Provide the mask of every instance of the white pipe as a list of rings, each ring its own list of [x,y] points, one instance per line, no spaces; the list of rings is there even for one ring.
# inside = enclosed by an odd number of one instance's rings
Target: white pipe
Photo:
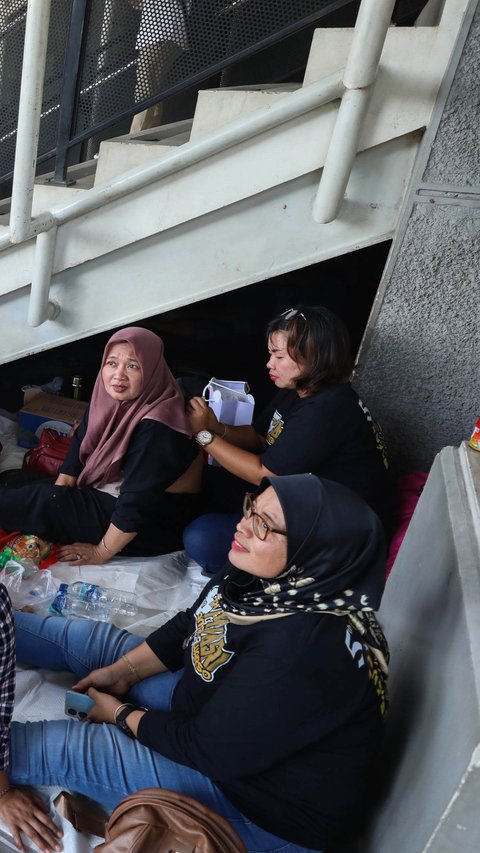
[[[352,43],[349,54],[343,80],[346,88],[360,88],[370,85],[374,81],[396,0],[362,0],[357,17]]]
[[[338,215],[344,196],[358,148],[358,143],[373,86],[367,88],[347,90],[342,98],[324,166],[322,175],[313,208],[313,217],[316,222],[323,224],[333,221]]]
[[[144,164],[116,177],[110,182],[91,189],[84,195],[69,202],[58,205],[34,218],[31,223],[31,229],[25,240],[91,212],[110,202],[117,200],[215,155],[296,118],[341,97],[344,90],[341,71],[289,94],[273,103],[218,129],[201,138],[185,144],[158,161]],[[0,236],[0,251],[10,246],[9,235]]]
[[[338,113],[313,207],[313,217],[316,222],[323,224],[333,221],[339,213],[358,148],[360,134],[367,110],[373,84],[375,80],[382,51],[396,0],[362,0],[358,14],[351,46],[343,78],[346,89]]]
[[[56,246],[57,226],[50,230],[39,234],[36,241],[36,245],[28,313],[27,321],[29,325],[35,327],[40,325],[48,319],[52,319],[50,304],[48,299]]]
[[[28,238],[31,231],[30,227],[33,197],[33,188],[35,175],[44,81],[51,5],[51,0],[28,0],[18,122],[10,220],[10,242],[19,243]]]

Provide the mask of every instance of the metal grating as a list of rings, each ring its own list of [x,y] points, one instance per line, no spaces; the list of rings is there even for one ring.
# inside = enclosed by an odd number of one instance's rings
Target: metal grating
[[[16,133],[23,53],[27,3],[23,0],[0,0],[0,175],[5,174],[13,168],[16,140]],[[71,3],[64,0],[53,0],[49,34],[49,45],[46,68],[39,147],[39,151],[46,151],[55,147],[67,38],[70,16]]]
[[[114,116],[146,106],[145,101],[172,92],[190,79],[205,75],[209,70],[232,62],[244,50],[253,50],[267,38],[302,20],[331,8],[349,4],[351,0],[248,0],[129,0],[106,0],[94,5],[89,22],[76,132],[80,134],[88,128],[106,122]]]
[[[52,8],[40,136],[38,152],[42,170],[53,167],[52,155],[56,155],[55,180],[63,182],[70,151],[75,147],[75,160],[92,156],[99,133],[170,96],[192,87],[262,49],[309,25],[335,19],[325,17],[347,8],[353,22],[360,0],[52,0]],[[13,168],[27,0],[0,0],[0,189],[3,196],[7,194]],[[422,7],[427,0],[397,0],[397,7]],[[93,141],[81,154],[80,144],[93,137]],[[158,109],[154,123],[160,124],[162,110]]]

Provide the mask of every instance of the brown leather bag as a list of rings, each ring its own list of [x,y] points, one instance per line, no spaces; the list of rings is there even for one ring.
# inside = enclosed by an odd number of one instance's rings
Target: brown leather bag
[[[56,477],[59,469],[63,462],[67,454],[72,439],[68,435],[63,435],[50,428],[45,428],[41,434],[37,446],[28,451],[25,455],[23,462],[23,468],[32,468],[48,476]]]
[[[245,846],[237,834],[226,820],[208,807],[187,796],[164,789],[146,788],[124,798],[115,809],[105,827],[105,842],[95,847],[95,853],[247,853]]]

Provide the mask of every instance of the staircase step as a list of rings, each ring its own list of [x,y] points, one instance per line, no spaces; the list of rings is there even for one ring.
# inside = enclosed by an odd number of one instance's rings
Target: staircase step
[[[446,59],[454,45],[449,42],[449,34],[436,27],[391,27],[388,32],[372,97],[359,142],[359,149],[382,143],[388,134],[392,136],[399,132],[409,132],[427,125],[444,72]],[[353,29],[317,29],[314,34],[303,85],[307,85],[345,67],[353,35]]]
[[[55,205],[73,200],[83,194],[88,192],[88,188],[79,187],[77,184],[73,186],[61,186],[48,183],[36,183],[34,186],[32,209],[32,215],[35,216],[49,209]]]
[[[246,114],[250,113],[275,101],[300,88],[302,84],[290,84],[270,86],[266,85],[203,90],[199,92],[191,134],[191,140],[195,139]]]
[[[94,185],[106,183],[118,175],[135,167],[156,159],[160,159],[173,149],[189,141],[192,120],[188,120],[147,130],[133,135],[126,135],[102,142],[100,147]]]

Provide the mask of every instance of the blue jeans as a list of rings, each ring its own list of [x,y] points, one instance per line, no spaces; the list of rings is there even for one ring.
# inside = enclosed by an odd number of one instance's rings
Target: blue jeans
[[[236,526],[241,516],[237,513],[233,514],[221,513],[209,513],[201,516],[190,523],[183,531],[183,540],[184,548],[191,557],[209,574],[214,574],[222,569],[226,563]]]
[[[125,735],[111,724],[85,724],[67,719],[44,722],[13,723],[11,730],[10,780],[13,785],[58,786],[94,799],[111,811],[124,796],[146,787],[160,787],[186,794],[214,809],[228,820],[241,837],[250,853],[314,853],[262,830],[240,813],[212,781],[198,771],[174,762]],[[17,612],[15,616],[17,658],[20,663],[61,671],[73,671],[80,679],[96,668],[108,665],[141,643],[144,638],[133,635],[110,624],[68,619],[53,616],[45,618],[32,614]],[[133,686],[128,696],[136,703],[157,710],[169,710],[174,689],[182,673],[160,673]]]

